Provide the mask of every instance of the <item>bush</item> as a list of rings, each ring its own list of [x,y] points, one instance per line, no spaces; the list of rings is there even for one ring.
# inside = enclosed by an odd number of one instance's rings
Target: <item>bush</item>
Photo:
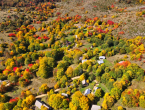
[[[8,96],[6,95],[4,95],[0,93],[0,102],[4,102],[3,103],[8,101]]]
[[[112,97],[113,95],[117,101],[118,99],[119,101],[121,94],[121,90],[120,90],[117,88],[112,88],[110,93]]]
[[[102,67],[98,68],[96,71],[96,75],[95,73],[96,76],[101,76],[103,73],[104,71],[100,68]]]
[[[14,83],[18,82],[18,76],[15,75],[11,76],[9,74],[8,79],[10,82]]]
[[[93,74],[91,74],[91,76],[90,74],[88,78],[90,82],[94,80],[95,79],[95,75]]]
[[[73,72],[73,76],[78,76],[82,74],[83,70],[82,69],[77,67],[78,68],[75,68]]]
[[[125,48],[121,48],[120,50],[120,54],[125,54],[126,53]]]
[[[114,41],[114,46],[117,46],[119,43],[119,41],[117,40]]]
[[[8,110],[12,110],[13,108],[13,104],[8,102],[4,104],[5,108]]]
[[[48,91],[49,87],[48,88],[47,84],[42,84],[40,88],[39,86],[39,92],[42,93],[46,93]]]
[[[103,74],[101,78],[101,82],[105,84],[108,82],[111,77],[109,73],[104,73],[106,74]]]
[[[96,97],[101,98],[103,96],[103,92],[101,88],[100,88],[96,90],[95,95]]]
[[[84,69],[87,69],[88,65],[87,66],[87,62],[84,62],[82,65],[83,70]]]
[[[144,97],[143,95],[139,97],[139,103],[140,107],[145,108],[145,95]]]
[[[112,39],[109,39],[107,42],[107,43],[109,47],[114,46],[114,43]]]
[[[114,79],[109,79],[108,84],[107,82],[106,86],[109,90],[110,92],[113,87],[114,87],[113,84],[115,82]]]

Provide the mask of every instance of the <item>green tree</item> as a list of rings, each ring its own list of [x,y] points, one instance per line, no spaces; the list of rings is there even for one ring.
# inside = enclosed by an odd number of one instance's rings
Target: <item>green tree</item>
[[[59,109],[63,107],[63,102],[64,96],[63,96],[59,94],[52,94],[51,96],[50,94],[50,98],[49,96],[48,102],[50,105],[51,106],[55,109]]]
[[[63,105],[64,106],[62,107],[67,108],[69,107],[69,103],[67,99],[63,99],[63,103],[62,101]]]
[[[103,92],[101,88],[97,89],[95,92],[95,96],[99,98],[103,96]]]
[[[21,107],[22,101],[24,100],[20,99],[19,99],[17,103],[17,106]]]
[[[70,79],[73,75],[73,69],[70,65],[70,67],[68,67],[65,73],[66,73],[67,77],[70,77]]]
[[[113,95],[117,101],[118,99],[119,101],[121,94],[121,90],[120,90],[117,88],[112,88],[110,93],[112,97]]]
[[[55,66],[55,62],[53,58],[49,57],[43,57],[40,62],[40,65],[37,73],[35,74],[38,76],[43,78],[47,78],[47,77],[52,75],[53,67]]]
[[[25,59],[25,65],[27,65],[31,63],[31,59],[32,58],[28,57],[26,58]]]
[[[5,106],[6,110],[10,110],[14,107],[13,106],[11,103],[7,102],[8,103],[4,103],[4,108]]]
[[[33,61],[37,60],[39,56],[38,55],[37,53],[33,52],[31,56],[32,60]]]

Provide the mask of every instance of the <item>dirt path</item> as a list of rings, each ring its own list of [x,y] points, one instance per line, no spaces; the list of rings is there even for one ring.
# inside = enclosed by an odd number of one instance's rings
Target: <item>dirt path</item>
[[[80,78],[80,76],[75,76],[77,77],[70,78],[73,80]]]
[[[95,90],[95,89],[99,84],[97,80],[94,80],[95,83],[96,81],[96,83],[93,88],[91,94],[95,95],[94,94],[93,90]]]
[[[47,94],[43,94],[41,95],[34,97],[36,98],[41,98],[47,96]]]

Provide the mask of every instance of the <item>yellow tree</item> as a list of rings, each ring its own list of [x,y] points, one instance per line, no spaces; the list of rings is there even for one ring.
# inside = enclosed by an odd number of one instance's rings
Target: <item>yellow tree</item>
[[[48,101],[51,106],[55,109],[58,109],[63,107],[63,103],[62,103],[64,98],[65,97],[59,94],[53,94],[49,97],[49,101]]]
[[[22,107],[29,107],[34,103],[35,99],[36,98],[32,95],[27,96],[29,97],[25,97],[27,98],[23,100],[22,103]]]
[[[81,80],[79,81],[81,81],[85,79],[85,75],[83,74],[82,74],[79,79]]]
[[[72,77],[73,75],[73,68],[71,66],[67,68],[66,73],[67,77]]]
[[[83,110],[89,110],[89,99],[85,96],[83,95],[80,99],[80,103],[79,101],[80,106],[82,109]]]
[[[39,92],[45,93],[49,88],[46,83],[44,84],[42,84],[40,88],[39,86]]]
[[[4,106],[4,103],[0,103],[0,110],[6,110]]]
[[[93,102],[94,100],[95,99],[93,94],[88,94],[87,96],[90,102]]]
[[[72,103],[74,106],[79,107],[79,100],[83,95],[80,91],[76,91],[72,96]]]
[[[44,78],[47,78],[49,75],[50,77],[50,75],[52,72],[53,68],[55,64],[55,62],[53,58],[49,57],[44,57],[40,60],[40,64],[37,74],[36,72],[37,76]]]

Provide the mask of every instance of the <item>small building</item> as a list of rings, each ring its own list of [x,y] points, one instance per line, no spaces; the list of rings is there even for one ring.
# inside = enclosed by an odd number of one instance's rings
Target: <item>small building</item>
[[[84,59],[83,61],[82,59],[82,63],[86,62],[87,60],[88,59]]]
[[[82,85],[84,86],[87,86],[88,84],[85,79],[82,81]]]
[[[83,58],[84,57],[79,57],[80,62]]]
[[[46,103],[39,100],[36,100],[35,102],[35,106],[39,108],[40,110],[41,108],[41,106],[44,106],[49,110],[53,109],[46,104]]]
[[[48,110],[52,110],[51,109],[47,104],[43,104],[43,106],[45,106]]]
[[[96,91],[99,87],[96,87],[94,90],[94,94]]]
[[[74,86],[73,85],[75,84],[71,84],[66,87]]]
[[[78,26],[78,28],[81,28],[81,26]]]
[[[97,60],[98,64],[103,64],[105,62],[102,60],[98,60],[98,62]]]
[[[91,89],[89,88],[90,89],[86,89],[84,93],[85,97],[86,96],[91,93]]]
[[[119,64],[123,63],[125,61],[120,61]]]
[[[105,59],[107,57],[103,56],[99,56],[99,59]]]
[[[41,108],[41,107],[43,104],[40,100],[36,100],[35,102],[35,106],[39,108],[40,110]]]
[[[92,105],[91,110],[101,110],[101,106],[96,105]]]
[[[61,93],[62,96],[68,97],[68,94],[64,93]]]

